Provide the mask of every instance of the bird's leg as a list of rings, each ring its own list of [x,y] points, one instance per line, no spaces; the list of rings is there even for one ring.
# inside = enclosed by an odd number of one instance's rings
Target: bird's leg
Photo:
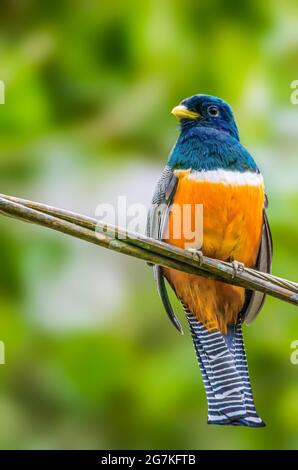
[[[245,267],[244,263],[234,260],[230,263],[232,264],[233,272],[233,280],[237,274],[237,273],[242,272],[243,272]]]
[[[187,251],[191,252],[194,258],[195,259],[199,261],[199,265],[201,266],[204,260],[203,252],[202,251],[195,248],[188,248]]]

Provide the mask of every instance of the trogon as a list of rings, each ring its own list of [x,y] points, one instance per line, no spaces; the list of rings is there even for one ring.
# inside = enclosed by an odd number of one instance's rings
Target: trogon
[[[224,100],[210,95],[198,94],[185,99],[171,111],[180,123],[180,134],[171,152],[156,187],[147,221],[147,235],[178,247],[192,250],[200,256],[205,256],[231,262],[236,270],[246,267],[254,268],[267,273],[271,272],[272,240],[266,213],[267,202],[262,175],[251,155],[240,142],[238,130],[231,107]],[[205,388],[208,405],[208,424],[262,427],[264,423],[257,413],[253,398],[242,334],[243,322],[252,323],[264,303],[265,295],[259,292],[247,290],[241,287],[155,265],[153,268],[158,291],[166,311],[175,326],[182,332],[181,326],[172,308],[166,288],[166,279],[181,302],[186,314]],[[198,207],[201,207],[202,240],[196,247],[196,236],[193,245],[183,227],[185,219],[193,230]]]

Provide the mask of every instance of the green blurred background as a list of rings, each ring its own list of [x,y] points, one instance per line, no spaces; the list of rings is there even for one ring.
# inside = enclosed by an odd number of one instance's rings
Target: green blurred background
[[[229,101],[235,110],[243,142],[255,157],[265,176],[270,204],[269,213],[275,246],[274,273],[297,281],[298,192],[297,183],[298,108],[290,103],[290,83],[298,77],[297,0],[277,1],[196,0],[192,1],[162,0],[135,1],[56,0],[41,2],[34,0],[2,0],[0,19],[0,79],[6,83],[6,104],[0,107],[0,172],[1,192],[29,198],[92,215],[100,202],[115,202],[118,195],[127,195],[129,201],[149,203],[154,185],[177,135],[177,124],[168,112],[183,98],[198,92],[215,94]],[[151,270],[144,264],[47,230],[0,217],[0,339],[5,342],[7,364],[0,366],[0,448],[79,448],[252,449],[298,449],[298,366],[290,363],[291,342],[298,338],[298,311],[292,306],[269,297],[262,314],[252,326],[244,330],[257,409],[268,426],[260,430],[206,426],[206,404],[200,375],[189,335],[180,337],[168,321],[155,291]]]

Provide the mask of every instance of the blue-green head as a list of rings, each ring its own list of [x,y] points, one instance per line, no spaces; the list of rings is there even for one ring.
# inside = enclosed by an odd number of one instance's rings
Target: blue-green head
[[[239,140],[239,134],[231,107],[222,99],[209,95],[198,94],[185,99],[171,111],[179,120],[181,129],[180,135],[170,154],[168,161],[169,166],[176,169],[210,170],[217,169],[225,169],[244,172],[249,171],[259,172],[257,166],[250,154],[241,144]]]
[[[224,100],[214,96],[201,94],[197,94],[185,99],[171,111],[180,121],[182,132],[191,128],[210,128],[227,133],[239,141],[239,136],[232,109]]]

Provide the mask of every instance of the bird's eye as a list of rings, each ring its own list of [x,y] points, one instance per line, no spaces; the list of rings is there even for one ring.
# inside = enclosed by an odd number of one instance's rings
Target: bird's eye
[[[219,109],[215,106],[209,106],[208,109],[208,114],[212,117],[217,117],[219,114]]]

